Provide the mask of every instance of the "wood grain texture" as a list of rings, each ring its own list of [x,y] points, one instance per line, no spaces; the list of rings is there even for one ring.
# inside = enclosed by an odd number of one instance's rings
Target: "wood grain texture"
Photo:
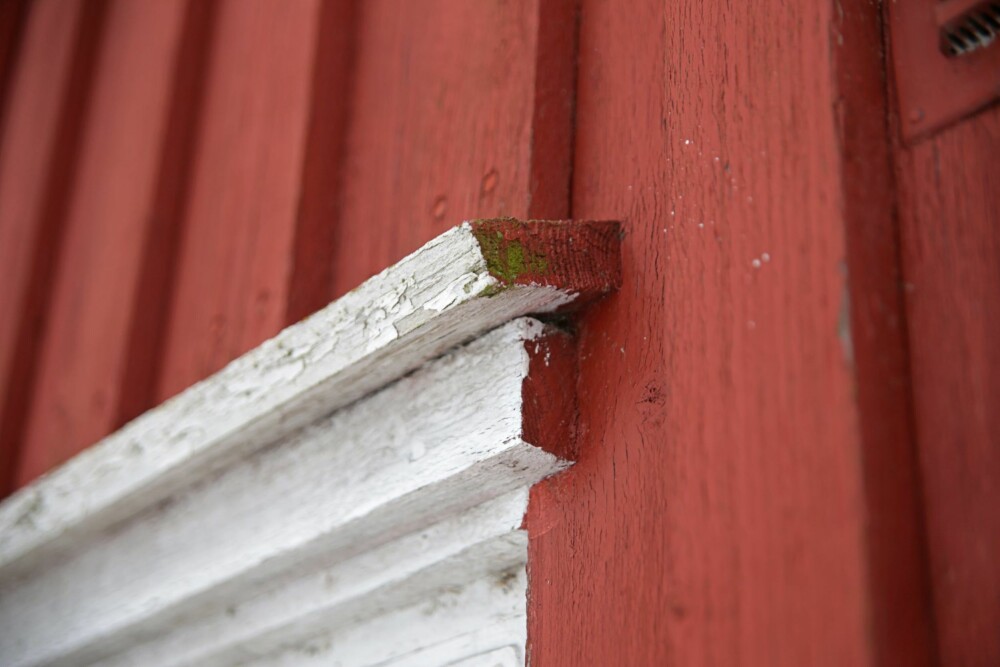
[[[520,570],[512,570],[500,577],[492,576],[462,587],[424,598],[419,604],[358,623],[348,628],[338,628],[297,647],[289,648],[281,653],[245,663],[248,667],[292,667],[334,665],[346,667],[424,667],[428,665],[446,665],[450,667],[524,667],[523,642],[525,617],[524,602],[526,583],[522,565]]]
[[[337,296],[452,225],[457,220],[507,215],[541,218],[567,217],[573,78],[574,2],[570,0],[532,0],[514,3],[449,0],[416,3],[403,0],[381,0],[359,3],[357,58],[344,166],[343,206],[338,225],[332,289]]]
[[[934,665],[937,659],[920,473],[915,441],[895,198],[895,181],[891,162],[892,128],[888,120],[889,96],[879,4],[862,0],[842,0],[834,19],[835,46],[832,52],[837,93],[835,105],[840,162],[849,310],[850,338],[865,490],[866,532],[871,639],[875,660],[883,665]]]
[[[188,201],[157,397],[161,401],[208,375],[282,329],[285,323],[311,101],[313,64],[321,11],[319,0],[285,3],[262,0],[224,0],[219,8],[199,136],[191,170],[192,186]]]
[[[899,581],[920,584],[920,544],[912,487],[878,467],[891,451],[907,452],[905,380],[900,388],[900,334],[891,264],[856,276],[847,272],[864,254],[891,255],[892,230],[881,226],[866,237],[863,226],[888,208],[884,193],[870,195],[871,219],[856,200],[865,178],[886,182],[885,131],[857,121],[867,93],[880,100],[876,15],[858,3],[847,3],[863,17],[844,18],[833,3],[631,3],[627,12],[608,0],[583,0],[572,216],[620,218],[624,229],[622,290],[584,314],[580,327],[579,454],[573,469],[534,488],[529,516],[529,652],[534,667],[588,664],[659,665],[835,665],[896,664],[896,648],[925,661],[927,638],[921,607],[894,624],[891,592]],[[869,55],[862,67],[836,50],[851,40]],[[857,383],[872,380],[882,362],[892,374],[859,398]],[[880,143],[883,161],[858,154],[865,136]],[[879,582],[894,555],[903,556],[900,579]],[[880,433],[905,439],[870,455]],[[881,404],[889,407],[884,423],[871,411]],[[872,535],[872,524],[888,527],[892,535]],[[884,496],[870,486],[893,482]],[[867,312],[883,298],[886,313]],[[850,91],[856,76],[866,93]],[[844,133],[844,117],[856,124]]]
[[[178,251],[191,185],[190,171],[192,158],[201,123],[206,83],[207,64],[214,35],[218,2],[188,1],[186,6],[166,113],[166,121],[160,141],[161,150],[140,268],[133,291],[132,318],[125,355],[125,367],[119,382],[121,389],[113,428],[117,428],[157,404],[158,386],[164,356],[163,352],[169,315],[176,281]]]
[[[594,294],[594,278],[576,271],[566,272],[567,282],[557,285],[516,283],[508,267],[501,272],[508,278],[495,278],[498,255],[485,252],[470,223],[454,228],[322,310],[226,366],[222,371],[141,417],[0,504],[0,571],[38,566],[40,559],[69,551],[82,535],[93,534],[165,499],[197,477],[267,445],[398,378],[445,351],[511,319],[530,313],[552,313]],[[603,260],[618,267],[616,223],[529,223],[547,225],[554,231],[538,236],[549,241],[546,252],[557,275],[561,266],[550,243],[560,237],[563,245],[599,246],[593,238],[597,232],[614,241]],[[595,261],[593,276],[614,275],[610,267]],[[509,222],[522,229],[526,223]]]
[[[575,339],[566,331],[552,331],[549,335],[525,342],[530,367],[522,385],[522,438],[567,462],[576,458],[576,428],[578,417],[576,402],[576,380],[578,372]]]
[[[185,6],[180,0],[135,2],[123,0],[110,5],[91,98],[91,114],[83,131],[71,198],[66,208],[66,235],[53,288],[51,313],[41,345],[39,365],[17,473],[19,482],[25,483],[94,442],[116,427],[129,331],[133,317],[143,316],[132,309],[154,197],[161,145]]]
[[[0,282],[0,406],[0,496],[8,494],[14,486],[22,437],[35,379],[38,354],[52,290],[56,261],[62,241],[63,221],[79,147],[80,128],[87,118],[89,89],[102,23],[104,3],[57,2],[53,0],[34,3],[25,21],[23,44],[10,84],[11,96],[5,106],[0,167],[0,263],[5,278]]]
[[[326,305],[333,299],[332,287],[337,231],[339,227],[344,176],[345,139],[349,108],[349,93],[352,89],[357,27],[357,2],[353,0],[324,0],[320,12],[311,86],[311,103],[295,233],[290,281],[284,324],[296,322]]]
[[[622,232],[619,222],[586,220],[574,221],[521,221],[511,218],[473,220],[468,223],[481,249],[490,275],[506,286],[548,286],[561,289],[571,286],[575,293],[577,305],[588,302],[621,285],[620,243]]]
[[[0,577],[0,661],[13,667],[95,664],[165,666],[237,664],[424,600],[438,590],[458,588],[481,578],[495,579],[524,566],[528,541],[520,528],[531,484],[569,465],[531,442],[522,390],[530,374],[549,387],[564,376],[558,350],[573,355],[564,335],[533,319],[521,317],[445,354],[386,387],[286,434],[256,452],[245,448],[218,471],[206,466],[189,470],[185,488],[153,507],[131,502],[129,516],[109,531],[77,531],[73,553],[58,561],[35,559],[15,577],[8,568]],[[158,449],[185,443],[147,441],[145,450],[115,459],[123,474],[156,482],[147,473]],[[258,382],[259,366],[245,364],[210,384]],[[571,400],[552,403],[547,421],[569,423],[575,406]],[[178,411],[181,400],[160,407],[159,420],[194,421]],[[550,350],[550,365],[532,363],[531,345]],[[95,496],[100,478],[80,478],[79,491]],[[524,626],[506,640],[523,649]],[[280,356],[282,348],[270,344],[256,351]],[[107,440],[90,457],[110,453]],[[546,418],[535,408],[529,418]],[[317,412],[299,404],[292,409]]]
[[[0,4],[0,125],[2,125],[4,117],[10,99],[10,84],[19,54],[26,21],[29,12],[27,0],[7,0]]]
[[[994,107],[908,149],[896,149],[904,272],[918,442],[923,474],[935,609],[943,665],[991,665],[1000,663],[1000,502],[1000,411],[996,410],[1000,387],[1000,349],[996,341],[1000,323],[1000,109]]]

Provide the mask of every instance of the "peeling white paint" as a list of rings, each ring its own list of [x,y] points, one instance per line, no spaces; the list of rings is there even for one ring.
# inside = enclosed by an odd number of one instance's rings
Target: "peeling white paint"
[[[469,223],[444,234],[334,303],[228,365],[221,371],[144,415],[0,504],[0,664],[10,667],[84,665],[171,667],[186,665],[489,666],[524,665],[526,536],[520,528],[530,485],[568,465],[522,439],[522,385],[530,364],[525,342],[541,336],[546,326],[524,314],[550,312],[573,301],[576,294],[549,286],[511,285],[498,289]]]
[[[451,283],[443,288],[437,296],[430,298],[423,307],[437,312],[441,312],[461,299],[464,295],[481,293],[488,288],[498,285],[498,281],[487,273],[475,273],[471,272],[457,278]]]
[[[504,665],[523,665],[526,537],[520,528],[530,485],[567,464],[522,440],[521,388],[531,362],[524,344],[545,332],[543,323],[528,318],[512,321],[372,394],[213,471],[204,471],[192,484],[151,509],[139,508],[112,529],[77,532],[71,555],[0,573],[0,664],[11,667],[77,665],[165,667],[248,664],[269,665],[331,664],[347,666],[476,664],[495,659]],[[121,472],[143,464],[142,455],[131,460],[119,457],[98,462],[118,466]]]
[[[497,282],[487,272],[485,259],[468,223],[454,228],[337,301],[229,364],[220,372],[147,413],[0,504],[0,578],[14,576],[20,569],[36,567],[39,559],[56,558],[84,536],[110,526],[169,497],[200,476],[277,441],[289,433],[389,383],[450,348],[517,316],[554,310],[573,300],[573,295],[551,287],[516,285],[485,298],[483,291]]]

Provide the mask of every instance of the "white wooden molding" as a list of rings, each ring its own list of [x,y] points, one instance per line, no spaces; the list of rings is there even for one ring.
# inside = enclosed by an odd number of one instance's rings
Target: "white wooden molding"
[[[617,227],[610,223],[521,223],[505,221],[477,221],[455,228],[337,302],[240,358],[219,373],[148,413],[0,505],[0,664],[12,666],[104,665],[392,665],[522,665],[524,658],[526,537],[520,527],[530,485],[566,466],[573,425],[573,347],[566,334],[522,315],[550,311],[610,290],[618,281]]]
[[[335,302],[226,366],[223,370],[144,415],[0,505],[0,573],[31,556],[36,559],[75,541],[76,536],[108,526],[173,494],[202,470],[226,465],[229,460],[270,443],[401,376],[448,349],[519,315],[549,312],[611,290],[620,278],[617,223],[521,223],[501,219],[471,222],[452,229]]]

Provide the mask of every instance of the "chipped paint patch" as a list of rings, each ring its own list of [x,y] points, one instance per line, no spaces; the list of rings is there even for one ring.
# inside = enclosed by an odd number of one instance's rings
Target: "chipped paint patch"
[[[471,272],[460,276],[443,288],[441,292],[424,303],[423,308],[437,312],[441,312],[461,300],[470,296],[480,295],[496,284],[496,279],[484,272]]]
[[[517,317],[532,313],[546,313],[611,291],[618,283],[620,268],[617,242],[609,239],[615,223],[523,223],[515,221],[492,221],[491,233],[533,239],[542,233],[549,258],[497,240],[489,262],[470,222],[451,229],[334,302],[227,365],[224,369],[139,417],[99,443],[0,503],[0,576],[15,578],[42,561],[75,551],[82,536],[93,536],[140,512],[152,509],[205,475],[236,458],[245,457],[405,375],[448,350]],[[508,279],[520,278],[517,284],[504,284],[488,271],[488,263]],[[561,271],[559,249],[566,253],[572,270]],[[546,269],[551,272],[538,281],[524,271]]]

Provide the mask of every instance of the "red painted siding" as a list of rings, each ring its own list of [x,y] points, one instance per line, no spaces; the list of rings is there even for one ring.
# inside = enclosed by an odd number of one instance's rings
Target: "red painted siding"
[[[818,3],[676,3],[600,0],[428,0],[194,0],[35,1],[0,5],[0,481],[3,492],[38,475],[464,219],[498,216],[619,219],[624,225],[623,289],[578,318],[580,411],[577,467],[536,489],[531,506],[529,649],[535,667],[593,664],[993,664],[1000,661],[999,429],[991,401],[1000,389],[1000,359],[989,335],[1000,326],[997,162],[1000,114],[994,107],[909,147],[898,141],[880,8],[865,0]]]
[[[79,158],[66,211],[65,233],[55,275],[50,314],[42,341],[34,395],[27,422],[17,478],[23,484],[116,428],[128,332],[133,318],[143,316],[132,297],[142,265],[142,252],[151,217],[160,153],[185,4],[181,2],[119,0],[109,5],[87,122],[82,128]]]
[[[204,113],[190,174],[191,182],[158,391],[160,401],[222,367],[226,363],[276,333],[287,324],[285,316],[310,105],[311,77],[320,7],[318,0],[287,3],[229,0],[219,5],[213,53],[207,77]]]
[[[1000,109],[993,108],[913,147],[896,149],[904,271],[917,434],[926,503],[935,607],[943,665],[1000,665],[1000,412],[997,408],[1000,386],[1000,226]]]
[[[9,97],[9,88],[14,69],[14,65],[19,51],[24,30],[24,24],[27,14],[26,0],[8,0],[0,4],[0,124],[3,119]]]
[[[334,293],[339,295],[462,220],[505,215],[562,218],[566,213],[569,172],[574,23],[572,3],[565,0],[472,3],[461,0],[439,0],[418,3],[381,0],[359,4],[358,49],[344,167],[343,206],[339,220],[334,261]]]
[[[11,66],[10,96],[5,102],[3,133],[0,148],[0,265],[4,268],[0,286],[0,404],[0,494],[9,491],[17,477],[18,460],[25,449],[23,434],[33,388],[43,326],[48,314],[54,270],[64,224],[67,196],[78,154],[79,129],[86,114],[88,90],[103,8],[99,3],[87,7],[82,2],[37,1],[21,27],[20,50]]]
[[[852,280],[885,289],[883,275],[850,276],[856,253],[873,250],[871,241],[860,238],[859,178],[889,181],[883,121],[881,155],[854,156],[857,138],[841,135],[841,123],[863,123],[862,113],[882,114],[882,88],[863,96],[829,73],[852,68],[861,85],[881,77],[878,50],[869,47],[879,28],[875,11],[846,21],[829,5],[765,2],[752,5],[632,3],[627,13],[615,2],[593,0],[583,2],[572,217],[620,217],[626,226],[623,289],[582,319],[580,349],[580,460],[568,473],[537,488],[532,500],[530,645],[533,665],[618,664],[636,665],[693,664],[840,665],[926,663],[926,625],[918,607],[901,635],[879,624],[888,606],[920,595],[890,601],[872,573],[884,572],[867,528],[874,515],[893,510],[867,488],[882,481],[868,471],[868,449],[892,445],[865,429],[866,411],[876,409],[877,401],[858,397],[857,383],[875,378],[854,340],[861,325]],[[893,554],[919,587],[920,541],[911,536]],[[839,29],[870,57],[859,66],[835,47]],[[876,206],[891,241],[891,214],[883,192],[863,203]],[[911,503],[883,520],[883,524],[913,523]],[[899,332],[884,341],[882,352],[899,357]],[[868,3],[845,3],[852,12]]]

